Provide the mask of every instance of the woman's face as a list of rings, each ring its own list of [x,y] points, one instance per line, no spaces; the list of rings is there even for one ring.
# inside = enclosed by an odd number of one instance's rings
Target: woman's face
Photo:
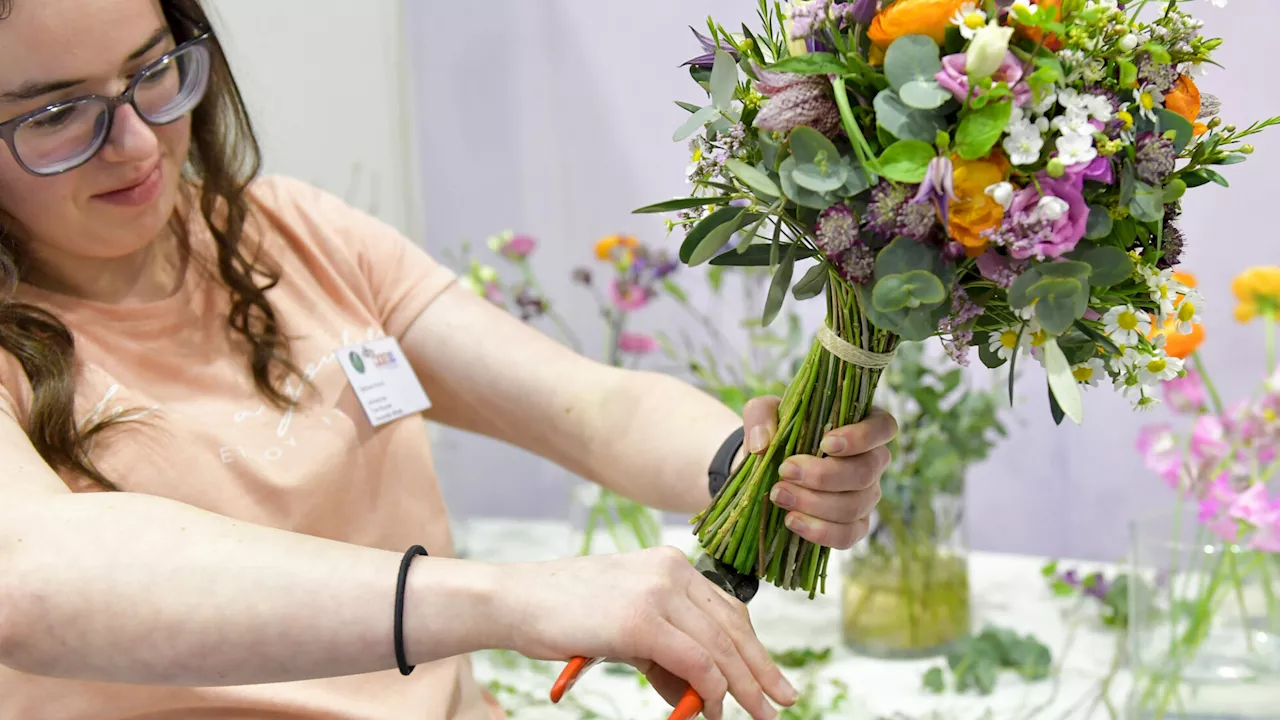
[[[173,210],[190,140],[190,114],[164,126],[151,127],[128,105],[116,109],[110,136],[97,154],[81,166],[59,175],[40,177],[25,171],[7,147],[0,148],[0,208],[18,223],[24,255],[37,262],[120,259],[144,249],[164,231]],[[11,16],[0,20],[0,122],[57,102],[91,94],[115,96],[123,92],[133,74],[175,47],[158,0],[13,0]]]

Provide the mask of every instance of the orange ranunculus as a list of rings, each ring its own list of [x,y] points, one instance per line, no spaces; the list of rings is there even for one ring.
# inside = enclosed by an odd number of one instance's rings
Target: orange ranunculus
[[[1030,28],[1019,25],[1017,29],[1019,34],[1039,43],[1043,37],[1043,45],[1050,50],[1057,51],[1061,49],[1062,45],[1061,40],[1054,34],[1045,34],[1040,28]],[[1038,7],[1053,7],[1055,12],[1054,21],[1061,21],[1061,0],[1039,0]]]
[[[1196,276],[1191,273],[1183,271],[1176,271],[1172,273],[1172,278],[1180,284],[1189,288],[1196,288],[1198,283]]]
[[[1164,103],[1166,108],[1195,124],[1201,110],[1201,94],[1194,81],[1189,76],[1181,75],[1170,92],[1165,95]]]
[[[893,41],[902,36],[917,34],[929,36],[940,45],[944,42],[946,31],[953,16],[965,5],[966,0],[899,0],[877,14],[868,28],[868,36],[874,45],[883,52]]]
[[[629,249],[637,246],[638,242],[634,237],[626,235],[610,235],[597,242],[595,246],[595,253],[598,259],[603,260],[609,260],[613,259],[613,254],[616,248],[620,248]]]
[[[1260,313],[1280,314],[1280,266],[1263,266],[1246,269],[1232,281],[1232,289],[1239,302],[1234,313],[1237,320],[1242,323],[1248,322]]]
[[[950,203],[949,218],[949,232],[952,238],[964,246],[969,257],[977,257],[985,251],[988,240],[982,233],[1000,226],[1004,217],[1004,207],[985,192],[988,187],[1004,181],[1009,164],[1002,154],[998,152],[983,160],[969,161],[953,155],[953,182],[957,200]]]
[[[1205,331],[1203,325],[1199,323],[1193,323],[1190,333],[1181,333],[1176,330],[1180,320],[1175,316],[1170,316],[1162,327],[1156,325],[1156,321],[1152,315],[1152,327],[1151,340],[1162,334],[1165,339],[1164,350],[1167,355],[1181,359],[1185,359],[1198,349],[1205,339]]]

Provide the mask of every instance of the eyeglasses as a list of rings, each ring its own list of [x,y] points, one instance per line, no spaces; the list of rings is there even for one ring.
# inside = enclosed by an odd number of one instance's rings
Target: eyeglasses
[[[82,165],[96,155],[110,136],[116,111],[121,105],[130,105],[144,121],[153,126],[169,124],[190,113],[202,100],[208,87],[212,64],[208,41],[212,35],[205,33],[182,44],[138,72],[120,96],[88,95],[40,108],[0,124],[0,134],[21,166],[33,175],[50,176],[66,172]]]

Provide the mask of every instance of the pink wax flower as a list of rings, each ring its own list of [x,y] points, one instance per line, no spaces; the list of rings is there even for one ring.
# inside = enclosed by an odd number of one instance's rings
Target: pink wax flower
[[[1159,476],[1171,487],[1177,487],[1181,464],[1181,455],[1170,427],[1166,425],[1146,426],[1141,429],[1137,441],[1137,448],[1143,455],[1146,468]]]
[[[523,259],[528,257],[533,252],[536,247],[536,241],[532,236],[520,234],[512,236],[500,249],[500,253],[505,256],[512,259]]]
[[[965,103],[969,97],[970,87],[966,70],[966,55],[961,53],[944,56],[942,60],[942,70],[935,75],[935,80],[945,89],[951,92],[958,102]],[[1023,81],[1023,65],[1012,52],[1007,52],[1004,60],[999,69],[990,77],[993,82],[1005,82],[1012,90],[1016,104],[1021,107],[1026,105],[1032,100],[1032,92],[1028,84]],[[981,94],[985,92],[979,89],[976,93]]]
[[[1193,369],[1188,369],[1185,376],[1172,379],[1163,382],[1164,399],[1176,412],[1185,413],[1198,413],[1204,410],[1207,396],[1205,388],[1199,374]]]
[[[647,334],[631,332],[624,332],[619,336],[618,343],[618,348],[621,352],[639,355],[651,353],[659,349],[659,343],[651,336]]]
[[[616,279],[611,282],[609,289],[610,299],[616,308],[625,312],[632,312],[646,307],[650,300],[649,292],[639,285],[631,283],[622,284]]]

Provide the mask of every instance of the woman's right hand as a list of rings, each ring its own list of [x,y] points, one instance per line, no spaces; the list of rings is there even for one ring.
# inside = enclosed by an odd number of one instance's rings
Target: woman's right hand
[[[504,614],[509,625],[509,648],[535,659],[566,661],[573,656],[604,657],[633,665],[648,677],[656,690],[673,705],[689,683],[704,700],[704,714],[710,720],[722,718],[724,697],[728,692],[757,720],[771,720],[778,715],[766,696],[783,705],[793,705],[797,695],[756,635],[744,605],[698,573],[683,553],[671,546],[630,553],[583,557],[514,566]]]

